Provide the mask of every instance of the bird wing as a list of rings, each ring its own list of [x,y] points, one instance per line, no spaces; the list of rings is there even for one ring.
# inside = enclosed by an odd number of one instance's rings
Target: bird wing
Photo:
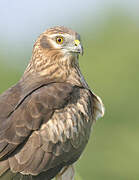
[[[3,160],[10,156],[14,151],[17,147],[22,148],[22,146],[26,143],[28,139],[31,135],[34,130],[38,130],[42,124],[47,122],[50,118],[55,110],[64,107],[68,101],[72,92],[73,88],[74,87],[67,83],[52,83],[45,86],[44,86],[31,93],[23,99],[21,103],[17,106],[16,105],[18,102],[20,98],[20,88],[16,86],[13,87],[9,90],[0,96],[0,160]]]
[[[72,164],[79,158],[88,140],[92,122],[92,102],[92,96],[89,90],[72,85],[68,83],[51,83],[38,88],[31,92],[22,99],[23,95],[20,92],[20,87],[14,87],[0,96],[0,167],[0,176],[4,175],[7,170],[11,168],[11,172],[18,173],[35,175],[39,177],[48,177],[52,178],[65,166]]]

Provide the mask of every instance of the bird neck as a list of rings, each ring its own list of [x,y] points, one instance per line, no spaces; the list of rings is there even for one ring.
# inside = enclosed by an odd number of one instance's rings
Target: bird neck
[[[73,85],[88,88],[88,86],[82,74],[81,73],[78,62],[78,57],[76,56],[62,56],[59,52],[59,55],[57,52],[57,56],[51,56],[51,58],[49,61],[49,56],[44,55],[43,57],[42,53],[43,54],[42,52],[38,53],[37,54],[37,55],[33,54],[33,55],[30,62],[25,71],[23,76],[20,81],[20,82],[22,85],[24,93],[28,93],[28,92],[45,84],[51,83],[54,82],[67,82]],[[39,57],[38,54],[42,54]],[[47,60],[46,58],[47,56]]]

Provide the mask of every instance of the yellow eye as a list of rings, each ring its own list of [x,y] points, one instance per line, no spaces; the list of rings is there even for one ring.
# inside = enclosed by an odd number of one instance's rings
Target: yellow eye
[[[57,36],[56,41],[58,44],[62,44],[63,42],[63,37],[58,37]]]

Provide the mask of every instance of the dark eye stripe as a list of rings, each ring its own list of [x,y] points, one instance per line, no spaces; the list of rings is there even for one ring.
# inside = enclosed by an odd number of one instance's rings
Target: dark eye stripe
[[[46,48],[51,48],[51,45],[49,41],[46,36],[44,36],[40,39],[40,43],[41,47]]]

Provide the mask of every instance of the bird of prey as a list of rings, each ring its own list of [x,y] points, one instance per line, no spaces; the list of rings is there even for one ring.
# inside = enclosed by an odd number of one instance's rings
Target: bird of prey
[[[33,48],[31,60],[19,82],[0,95],[0,180],[50,180],[55,177],[59,180],[74,180],[74,170],[73,165],[78,159],[82,153],[88,141],[92,125],[98,117],[102,117],[104,113],[104,109],[101,99],[91,91],[80,70],[78,60],[79,54],[83,54],[83,49],[79,34],[68,28],[61,26],[57,26],[47,30],[39,36]]]

